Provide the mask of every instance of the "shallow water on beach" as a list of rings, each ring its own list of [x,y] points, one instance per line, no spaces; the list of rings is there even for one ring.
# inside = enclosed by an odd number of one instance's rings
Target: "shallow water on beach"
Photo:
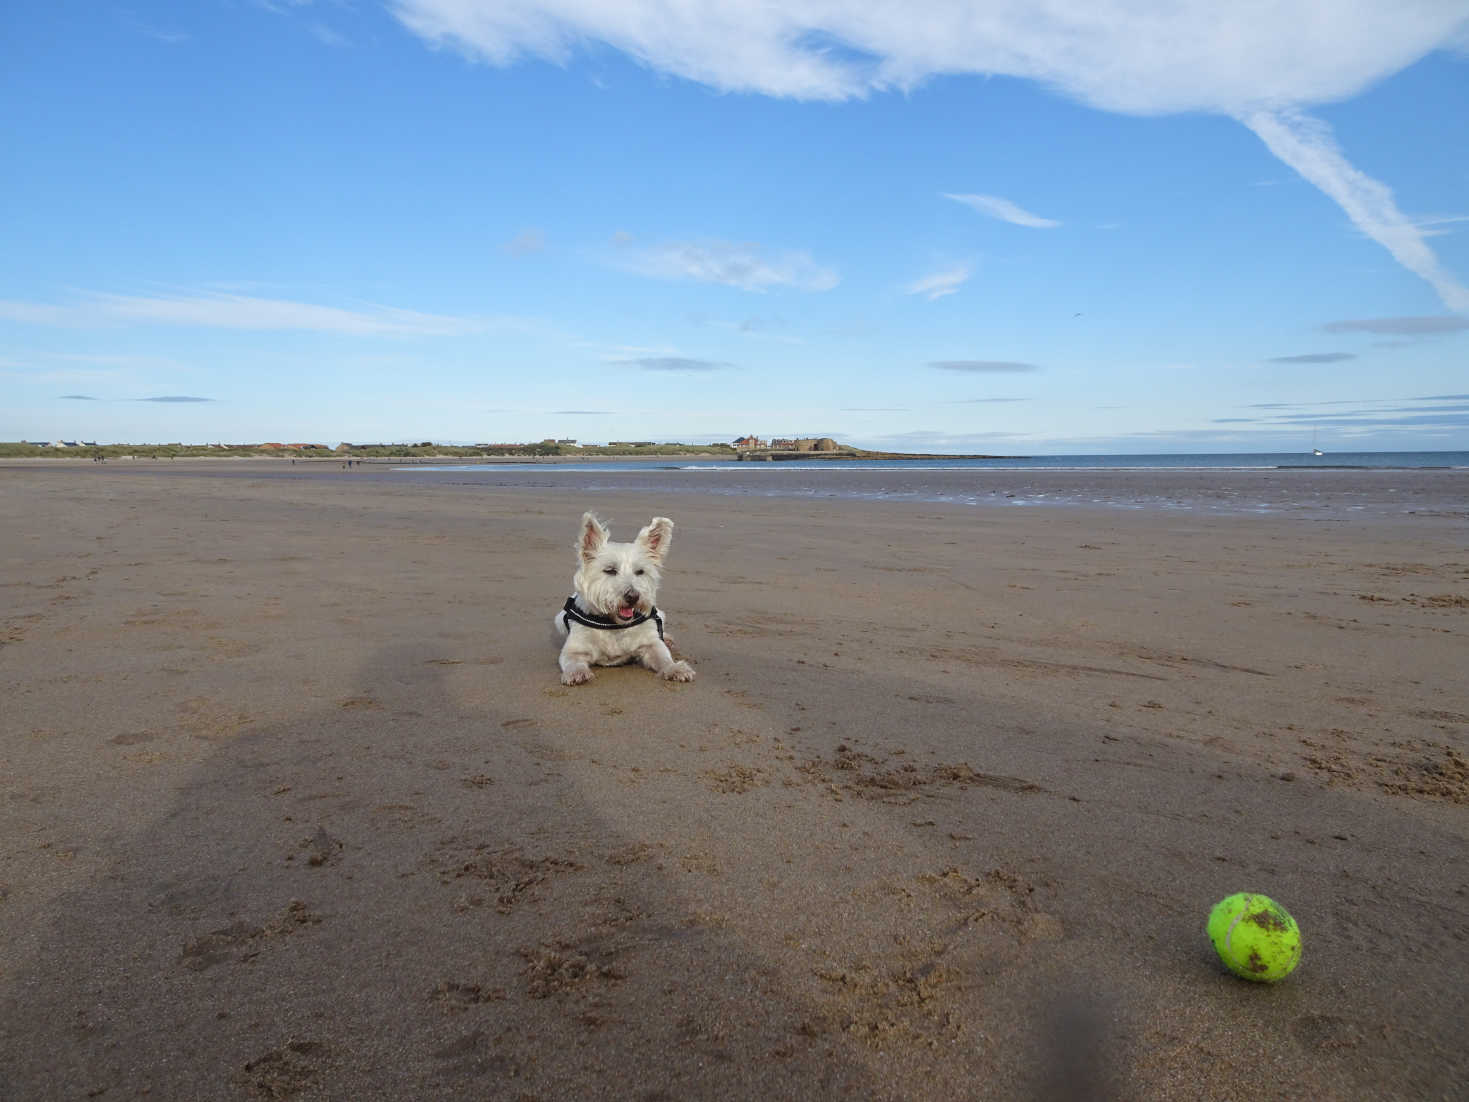
[[[1207,470],[1309,469],[1316,470],[1363,469],[1412,469],[1469,468],[1469,451],[1419,451],[1411,452],[1343,452],[1318,455],[1310,453],[1224,453],[1001,456],[982,458],[936,457],[902,460],[796,460],[740,462],[722,459],[686,459],[679,457],[650,457],[646,459],[586,459],[563,462],[554,461],[477,463],[472,461],[454,464],[416,465],[413,469],[449,472],[473,468],[514,466],[547,470],[577,470],[594,461],[601,470],[644,470],[653,467],[711,473],[732,470],[789,471],[793,470],[934,471],[967,470]]]
[[[1469,453],[1376,453],[1373,464],[1332,464],[1302,456],[1196,457],[1108,457],[1115,465],[1073,466],[1080,457],[1055,457],[1051,466],[1001,465],[994,461],[931,461],[772,463],[662,463],[490,464],[394,468],[395,476],[433,484],[603,492],[689,493],[732,496],[927,502],[934,504],[1091,507],[1227,514],[1302,514],[1337,517],[1359,514],[1417,514],[1469,520]],[[1249,459],[1252,466],[1177,462],[1188,459]],[[1153,460],[1150,464],[1120,465],[1120,459]]]

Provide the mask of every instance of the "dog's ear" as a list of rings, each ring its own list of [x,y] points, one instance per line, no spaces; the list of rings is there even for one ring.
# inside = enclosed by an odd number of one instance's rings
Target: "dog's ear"
[[[576,548],[580,561],[584,564],[590,563],[601,550],[608,540],[608,530],[592,512],[585,512],[582,518],[580,533],[576,544]]]
[[[665,558],[670,544],[674,525],[672,521],[665,517],[654,517],[650,523],[639,532],[635,542],[655,563],[661,564]]]

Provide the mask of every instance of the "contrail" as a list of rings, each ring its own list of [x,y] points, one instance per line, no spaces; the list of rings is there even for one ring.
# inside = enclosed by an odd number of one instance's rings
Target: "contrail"
[[[1425,242],[1423,232],[1398,209],[1390,188],[1360,171],[1345,159],[1327,124],[1295,109],[1261,110],[1239,116],[1239,121],[1252,130],[1275,156],[1337,203],[1358,229],[1385,248],[1403,266],[1429,283],[1450,310],[1469,314],[1469,289],[1458,282],[1441,264]]]

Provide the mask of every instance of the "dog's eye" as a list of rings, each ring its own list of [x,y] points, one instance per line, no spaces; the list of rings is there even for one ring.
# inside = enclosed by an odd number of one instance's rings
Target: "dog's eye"
[[[642,569],[635,570],[635,574],[640,576],[644,574],[644,570]]]
[[[603,573],[609,575],[614,575],[618,572],[616,567],[609,566],[603,569]]]

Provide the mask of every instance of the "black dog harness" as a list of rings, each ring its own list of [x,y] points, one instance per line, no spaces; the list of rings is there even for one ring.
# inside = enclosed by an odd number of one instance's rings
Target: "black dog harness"
[[[621,630],[637,626],[651,620],[655,623],[660,641],[664,639],[664,622],[655,606],[646,613],[641,613],[630,621],[620,622],[610,616],[589,614],[582,611],[576,604],[576,599],[573,594],[565,603],[562,614],[563,622],[568,632],[572,622],[594,629],[605,630]]]

